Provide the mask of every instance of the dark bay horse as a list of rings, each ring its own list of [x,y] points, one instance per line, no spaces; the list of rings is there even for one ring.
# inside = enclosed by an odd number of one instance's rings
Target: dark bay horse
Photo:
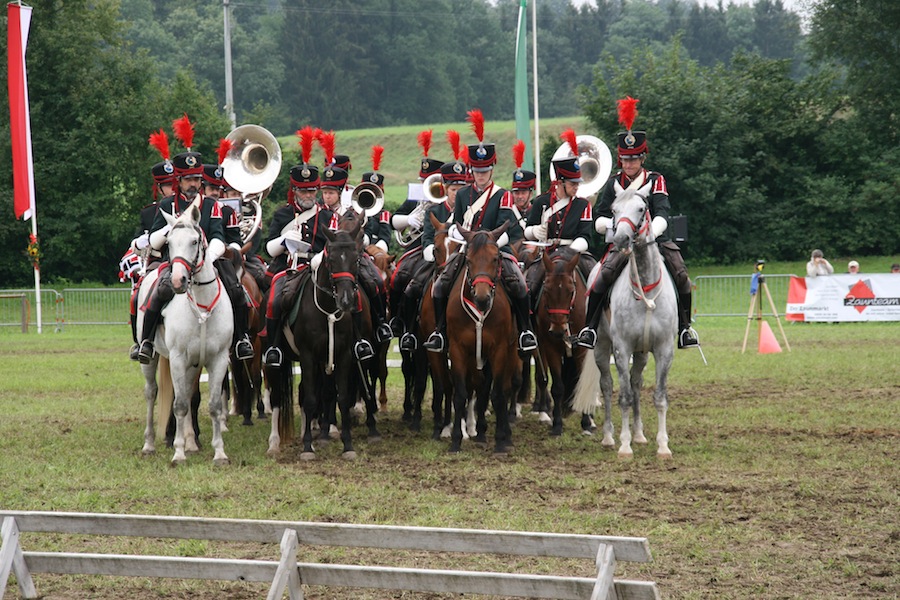
[[[362,298],[358,292],[357,274],[359,269],[361,228],[357,226],[353,231],[326,232],[328,241],[317,269],[309,274],[296,302],[296,317],[287,319],[285,337],[291,351],[285,354],[299,361],[302,373],[300,391],[303,422],[303,451],[300,458],[307,460],[314,458],[312,423],[319,415],[329,414],[329,405],[335,402],[341,413],[341,439],[343,443],[343,458],[356,458],[351,439],[351,411],[357,399],[359,386],[359,369],[352,353],[355,337],[351,314],[358,309]],[[293,434],[293,413],[291,381],[291,361],[286,361],[280,369],[266,368],[272,388],[272,429],[269,440],[269,454],[278,453],[282,437],[289,440]],[[371,433],[374,429],[374,415],[366,419]],[[331,378],[334,386],[326,385],[326,378]]]
[[[558,436],[562,434],[563,424],[563,412],[569,409],[586,351],[572,342],[574,338],[584,325],[585,317],[586,286],[577,268],[581,254],[565,247],[542,253],[544,276],[535,316],[540,358],[543,367],[542,371],[550,376],[552,382],[550,390],[553,401],[551,435]],[[537,380],[536,397],[546,397],[547,377]]]
[[[232,351],[230,359],[232,377],[234,382],[234,413],[243,416],[243,425],[253,425],[253,409],[256,408],[259,418],[266,418],[262,400],[262,387],[261,342],[259,334],[264,324],[264,296],[252,274],[243,268],[242,255],[233,259],[237,264],[237,272],[249,303],[248,318],[248,331],[254,350],[254,358],[248,361],[237,360]]]
[[[476,442],[484,443],[487,425],[485,417],[486,399],[480,393],[490,381],[490,398],[496,421],[494,454],[505,455],[511,448],[511,432],[509,420],[509,404],[518,387],[522,369],[522,361],[517,352],[517,328],[512,315],[510,300],[499,281],[502,257],[496,241],[509,225],[505,223],[493,231],[470,231],[458,229],[466,242],[465,267],[453,286],[448,298],[447,315],[447,329],[451,376],[453,382],[454,416],[450,452],[459,452],[462,439],[461,415],[465,413],[468,398],[475,395],[477,399],[477,428]]]

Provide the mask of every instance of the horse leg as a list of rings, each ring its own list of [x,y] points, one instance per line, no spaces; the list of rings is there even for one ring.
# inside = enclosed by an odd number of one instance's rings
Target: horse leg
[[[362,391],[364,395],[366,414],[367,438],[369,442],[377,442],[381,441],[382,437],[377,427],[376,415],[378,411],[378,405],[375,396],[376,377],[374,375],[371,380],[371,384],[367,389],[364,385]]]
[[[640,413],[640,397],[643,384],[643,373],[649,358],[648,352],[635,353],[633,360],[633,365],[631,371],[631,381],[633,404],[633,442],[640,444],[647,444],[647,440],[644,434],[642,419]]]
[[[155,454],[155,439],[154,416],[155,403],[158,390],[158,386],[156,377],[157,372],[158,356],[152,359],[150,364],[141,366],[145,379],[144,393],[145,397],[147,411],[146,416],[146,425],[144,433],[144,444],[142,448],[142,455],[147,456]]]
[[[561,436],[563,429],[562,409],[565,393],[565,385],[563,381],[562,357],[558,356],[553,353],[548,358],[548,366],[552,380],[550,390],[553,402],[552,411],[551,429],[550,436]],[[545,355],[550,353],[545,349]]]
[[[474,442],[480,447],[485,447],[487,443],[486,433],[487,427],[487,421],[486,416],[488,406],[491,400],[491,390],[493,379],[490,362],[484,366],[481,382],[477,385],[474,403],[474,413],[470,412],[470,436],[472,438],[471,423],[475,423],[475,429]]]
[[[313,446],[312,422],[316,419],[316,413],[321,401],[316,397],[320,390],[319,378],[315,370],[315,366],[312,360],[301,362],[302,379],[299,391],[303,423],[303,450],[300,456],[301,460],[314,460],[316,456]]]
[[[401,369],[404,379],[404,396],[402,420],[409,423],[412,419],[414,398],[413,400],[416,373],[415,364],[415,357],[413,352],[401,352]]]
[[[616,364],[619,377],[619,402],[621,413],[621,417],[620,446],[618,452],[619,458],[630,458],[634,455],[631,447],[632,435],[630,423],[630,413],[633,401],[629,367],[630,349],[627,352],[622,349],[616,348],[615,353]]]
[[[358,394],[357,380],[352,377],[336,378],[335,384],[336,399],[341,415],[341,438],[343,445],[342,459],[353,460],[357,458],[357,453],[354,451],[352,443],[352,428],[350,420],[350,415],[352,407]],[[347,361],[346,367],[348,370],[353,367]],[[347,372],[345,369],[341,372]]]
[[[289,438],[293,428],[293,409],[291,393],[291,364],[288,362],[281,367],[266,367],[266,377],[270,385],[266,392],[270,403],[272,415],[268,443],[267,455],[272,456],[280,453],[282,437]]]
[[[412,412],[410,425],[411,431],[418,432],[421,430],[422,412],[422,404],[427,389],[428,373],[428,361],[425,355],[426,351],[420,348],[413,353],[414,361],[414,380],[411,400],[412,402]]]
[[[199,438],[199,408],[201,401],[201,397],[199,387],[199,371],[198,373],[198,380],[194,385],[190,403],[190,419],[185,422],[184,429],[182,433],[184,437],[184,444],[185,452],[192,453],[196,453],[200,451]]]
[[[610,448],[615,447],[614,434],[614,427],[612,419],[612,411],[613,379],[611,374],[610,361],[610,353],[608,347],[598,351],[595,355],[596,363],[600,371],[600,387],[604,402],[604,418],[602,446]]]
[[[468,401],[468,396],[465,377],[454,371],[453,376],[453,400],[454,412],[451,436],[451,443],[449,451],[452,453],[458,453],[461,449],[461,444],[463,437],[463,429]]]
[[[672,458],[672,453],[668,446],[668,438],[666,420],[668,403],[667,394],[667,379],[672,360],[672,350],[666,352],[660,352],[661,356],[657,357],[656,368],[656,388],[654,392],[654,402],[658,413],[657,454],[658,458],[663,459],[668,459]]]
[[[495,441],[494,456],[506,456],[511,448],[511,430],[508,416],[508,397],[514,394],[515,390],[512,382],[510,373],[505,373],[492,383],[491,400],[495,413]]]
[[[171,465],[176,466],[186,461],[185,448],[185,432],[190,428],[189,413],[199,369],[187,368],[181,364],[181,360],[171,361],[172,376],[175,392],[173,411],[175,418],[175,433],[173,442],[174,452]]]
[[[227,376],[228,362],[227,353],[223,352],[210,364],[206,366],[209,374],[209,412],[212,423],[212,439],[211,444],[214,451],[213,463],[217,466],[228,465],[230,461],[225,453],[222,435],[222,421],[225,411],[225,404],[223,390],[223,383]]]

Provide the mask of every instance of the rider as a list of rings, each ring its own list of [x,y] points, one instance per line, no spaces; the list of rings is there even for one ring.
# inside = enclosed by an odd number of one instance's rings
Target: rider
[[[494,144],[484,144],[484,123],[481,111],[477,109],[468,112],[470,122],[480,143],[468,146],[469,163],[473,173],[474,182],[458,191],[454,210],[453,221],[455,225],[471,231],[492,230],[508,221],[509,227],[496,242],[501,249],[501,279],[511,303],[519,331],[518,347],[523,354],[537,349],[537,340],[530,328],[530,302],[524,276],[508,245],[522,237],[522,231],[512,211],[512,200],[505,190],[492,182],[493,167],[497,159]],[[446,314],[449,293],[465,260],[464,252],[457,252],[453,257],[449,258],[444,270],[432,286],[432,291],[435,309],[436,329],[423,345],[428,351],[441,352],[446,348],[445,340]],[[453,237],[454,230],[452,226],[449,233]]]
[[[426,220],[424,202],[421,183],[429,176],[439,172],[444,163],[428,156],[432,141],[432,130],[424,130],[418,134],[417,141],[423,151],[423,156],[420,161],[418,178],[419,184],[410,184],[411,197],[404,201],[391,217],[391,227],[397,232],[398,242],[401,233],[405,232],[404,253],[397,261],[389,285],[390,290],[389,299],[392,335],[400,338],[404,332],[412,329],[413,322],[405,322],[405,316],[408,312],[406,304],[407,299],[404,292],[411,281],[424,266],[421,236]],[[458,145],[459,134],[456,135]]]
[[[272,258],[269,264],[269,272],[274,274],[268,294],[266,316],[266,329],[270,345],[263,357],[266,364],[275,367],[282,366],[283,356],[280,346],[283,308],[290,309],[295,299],[293,285],[286,289],[292,293],[285,294],[285,284],[290,278],[286,276],[291,273],[295,274],[307,267],[312,257],[324,250],[327,239],[324,230],[337,230],[337,218],[333,212],[320,205],[316,198],[319,187],[319,172],[316,166],[308,163],[309,156],[304,149],[304,163],[290,168],[288,198],[287,203],[276,210],[269,227],[269,237],[266,243],[266,250]],[[297,262],[290,267],[288,261],[292,254]],[[305,138],[301,129],[301,146]],[[310,135],[313,129],[308,128]]]
[[[201,219],[199,224],[208,242],[207,259],[214,260],[222,256],[226,248],[221,213],[217,202],[200,194],[203,166],[200,154],[190,150],[191,136],[181,138],[188,150],[175,156],[172,160],[177,180],[173,195],[161,201],[150,230],[149,239],[151,247],[166,254],[164,249],[170,227],[162,214],[164,212],[173,216],[180,216],[196,199],[200,206]],[[140,362],[146,364],[150,362],[154,353],[153,342],[163,307],[174,296],[169,265],[164,264],[160,269],[157,283],[148,300],[145,312],[139,354]]]
[[[391,216],[388,210],[380,210],[375,218],[365,216],[364,235],[364,246],[374,245],[385,252],[389,251],[391,232]],[[383,198],[384,188],[384,175],[378,172],[384,147],[380,146],[373,146],[372,151],[373,170],[362,174],[361,183],[369,183],[377,186],[381,191]]]
[[[596,262],[588,251],[593,225],[591,206],[587,200],[577,196],[579,185],[582,181],[575,132],[570,129],[563,133],[562,137],[568,142],[574,156],[556,160],[551,163],[557,178],[551,185],[550,190],[536,199],[528,218],[525,230],[525,239],[548,244],[545,251],[549,252],[559,247],[567,246],[580,254],[579,267],[585,282]],[[535,306],[544,278],[543,263],[539,260],[532,263],[526,273],[526,279]]]
[[[537,176],[534,172],[522,169],[522,165],[524,161],[525,143],[518,139],[513,148],[513,158],[517,168],[513,173],[513,177],[511,185],[511,192],[513,199],[513,213],[524,232],[532,207],[532,201],[533,193],[536,187]]]
[[[231,300],[234,313],[234,328],[233,341],[236,357],[240,360],[251,360],[254,355],[253,346],[248,333],[249,309],[245,292],[237,274],[234,263],[228,258],[222,257],[215,260],[215,265]],[[240,223],[240,217],[231,206],[220,199],[224,187],[223,170],[220,165],[206,163],[203,167],[203,192],[205,197],[214,199],[218,204],[221,214],[226,246],[234,253],[240,254],[242,250]],[[220,161],[225,159],[223,154]]]
[[[406,312],[403,316],[405,322],[414,324],[424,290],[435,269],[435,249],[434,245],[435,229],[430,218],[426,218],[421,239],[423,246],[422,255],[425,261],[405,288],[402,302]],[[450,163],[444,163],[440,169],[443,188],[446,194],[444,202],[432,206],[428,211],[428,215],[433,215],[439,222],[448,223],[452,222],[457,193],[467,184],[467,167],[461,160]],[[407,330],[401,338],[399,346],[402,351],[415,351],[418,346],[418,340],[412,330]]]
[[[618,101],[619,122],[627,129],[617,135],[618,157],[621,170],[610,178],[602,190],[594,207],[595,227],[598,233],[605,234],[613,229],[612,215],[612,203],[626,189],[634,189],[647,201],[652,218],[651,229],[667,268],[672,276],[678,293],[679,306],[678,317],[679,323],[678,348],[699,346],[697,335],[690,324],[691,306],[691,283],[679,248],[666,234],[670,204],[665,178],[660,173],[643,168],[648,150],[645,131],[632,131],[633,121],[637,114],[635,107],[638,100],[628,97]],[[592,349],[596,342],[596,330],[604,308],[608,305],[610,289],[627,263],[627,258],[611,247],[590,290],[585,328],[579,333],[577,344]]]

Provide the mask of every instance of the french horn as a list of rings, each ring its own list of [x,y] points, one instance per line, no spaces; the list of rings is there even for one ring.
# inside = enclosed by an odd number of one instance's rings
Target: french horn
[[[580,169],[583,180],[579,187],[578,195],[582,197],[587,198],[599,192],[609,177],[612,170],[612,155],[606,144],[596,137],[588,135],[578,135],[576,139]],[[552,157],[551,161],[573,157],[569,145],[564,143],[557,150]],[[556,181],[558,178],[551,164],[550,175],[551,181]]]

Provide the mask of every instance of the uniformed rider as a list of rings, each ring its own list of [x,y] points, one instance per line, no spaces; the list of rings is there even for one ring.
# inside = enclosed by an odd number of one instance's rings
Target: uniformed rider
[[[602,190],[594,207],[595,228],[602,236],[613,229],[612,206],[615,199],[627,189],[635,189],[647,202],[652,217],[651,229],[666,266],[673,279],[678,295],[678,348],[694,347],[699,344],[696,333],[691,326],[691,283],[679,248],[667,235],[670,201],[664,176],[660,173],[643,168],[648,151],[646,132],[632,130],[636,99],[628,98],[619,101],[619,117],[626,130],[617,134],[618,160],[621,169],[611,177]],[[591,287],[587,312],[586,326],[579,334],[577,344],[592,349],[596,342],[596,330],[603,312],[609,301],[609,291],[629,260],[611,246],[601,266],[600,273]]]
[[[473,231],[491,231],[508,221],[509,227],[496,242],[501,249],[501,281],[509,297],[519,330],[518,344],[520,352],[531,352],[537,348],[537,340],[530,326],[530,302],[525,279],[517,260],[512,254],[508,243],[521,239],[523,232],[512,211],[513,202],[510,195],[492,181],[493,169],[497,159],[495,145],[483,143],[483,118],[480,110],[471,110],[468,115],[480,143],[468,146],[468,156],[474,182],[460,189],[457,194],[453,218],[454,225]],[[435,309],[436,328],[423,345],[429,351],[440,352],[446,349],[445,329],[446,325],[446,312],[449,293],[465,260],[464,252],[457,252],[453,257],[449,258],[444,270],[433,285],[432,290]],[[451,226],[450,237],[455,237]]]

